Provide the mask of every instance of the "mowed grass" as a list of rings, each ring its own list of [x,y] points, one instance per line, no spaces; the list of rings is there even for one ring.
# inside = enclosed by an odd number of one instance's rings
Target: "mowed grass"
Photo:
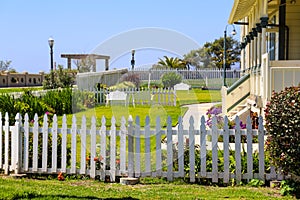
[[[152,105],[137,105],[134,107],[131,105],[127,106],[123,105],[104,106],[100,106],[80,112],[74,114],[76,116],[77,124],[81,124],[82,117],[85,116],[88,127],[91,125],[91,120],[93,116],[96,118],[96,123],[97,127],[101,126],[102,117],[104,116],[106,120],[105,122],[107,127],[111,127],[111,120],[113,115],[116,120],[117,127],[119,127],[121,123],[121,119],[123,116],[127,122],[130,115],[135,123],[137,115],[140,117],[140,124],[143,128],[145,124],[146,115],[150,117],[150,124],[152,127],[156,125],[156,119],[159,115],[160,119],[161,127],[166,127],[166,122],[169,115],[172,120],[172,126],[176,126],[179,116],[183,116],[187,109],[187,108],[182,107],[182,105],[202,103],[217,102],[221,102],[221,95],[219,90],[209,90],[193,89],[188,91],[176,91],[177,101],[177,106],[164,106],[156,104]],[[73,114],[68,114],[67,117],[67,123],[69,127],[71,127]],[[62,122],[62,116],[58,117],[59,127]]]
[[[94,180],[74,180],[60,181],[54,180],[20,179],[13,179],[9,177],[0,177],[0,195],[1,199],[85,199],[225,199],[275,199],[279,198],[286,199],[294,199],[291,197],[281,197],[278,190],[273,189],[266,187],[255,188],[246,186],[225,187],[209,186],[203,186],[196,184],[188,184],[181,181],[176,181],[172,183],[168,182],[163,179],[156,179],[142,178],[139,184],[132,186],[128,186],[115,183],[105,183]]]
[[[113,116],[115,117],[117,129],[121,126],[121,120],[123,116],[126,121],[126,125],[128,125],[129,116],[131,116],[134,125],[139,115],[140,124],[141,128],[145,126],[145,120],[148,115],[150,119],[150,124],[153,128],[156,124],[156,119],[159,115],[160,119],[161,127],[166,127],[167,121],[168,116],[170,116],[172,120],[172,126],[176,126],[179,116],[183,116],[187,109],[179,106],[163,106],[159,105],[147,106],[134,106],[136,107],[128,106],[116,105],[114,106],[97,106],[94,108],[86,110],[81,112],[75,113],[77,125],[79,125],[78,129],[82,123],[82,117],[85,116],[86,120],[87,127],[90,127],[93,116],[96,120],[96,126],[99,127],[102,125],[103,116],[105,119],[105,123],[106,127],[110,127],[112,123],[111,122]],[[73,114],[68,114],[70,115],[66,115],[67,119],[67,123],[70,128],[72,123]],[[58,116],[58,125],[61,126],[62,124],[62,116]]]
[[[221,101],[221,94],[220,90],[209,90],[195,89],[191,89],[193,90],[185,91],[178,91],[176,92],[177,96],[177,101],[179,105],[196,104],[202,103],[219,102]]]
[[[42,90],[43,90],[43,87],[42,86],[39,86],[35,87],[17,87],[13,88],[15,87],[11,88],[0,88],[0,94],[2,94],[14,92],[23,92],[27,90],[33,91]]]

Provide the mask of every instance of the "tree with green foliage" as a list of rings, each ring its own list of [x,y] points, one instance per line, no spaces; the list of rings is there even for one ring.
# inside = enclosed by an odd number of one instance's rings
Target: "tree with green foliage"
[[[15,68],[14,70],[11,66],[12,61],[0,61],[0,71],[11,71],[15,72]]]
[[[187,62],[182,60],[177,57],[172,57],[164,56],[164,59],[161,59],[160,57],[158,64],[157,62],[158,68],[162,68],[179,69],[186,69],[187,67],[188,62],[187,64]]]
[[[43,83],[43,88],[46,89],[64,88],[71,87],[75,84],[75,81],[77,72],[76,70],[64,69],[62,65],[58,65],[58,69],[50,72],[49,74],[45,75]],[[53,78],[53,83],[52,80],[52,76]]]
[[[164,87],[165,88],[173,88],[175,84],[181,83],[182,79],[182,77],[178,74],[175,72],[168,72],[170,73],[166,73],[162,76],[161,80]]]
[[[200,49],[190,51],[188,54],[184,55],[184,60],[188,61],[190,64],[191,65],[197,68],[205,68],[216,67],[212,65],[211,59],[208,53],[206,48],[202,47],[203,48],[198,48]]]
[[[184,60],[185,60],[189,61],[191,65],[196,67],[197,68],[215,68],[215,67],[220,69],[223,68],[224,43],[224,38],[222,37],[218,39],[217,39],[212,42],[207,42],[200,48],[199,49],[190,51],[188,54],[184,55]],[[226,69],[230,69],[232,65],[240,61],[240,47],[238,41],[234,39],[231,37],[227,37],[226,40]]]
[[[95,60],[90,57],[86,57],[86,58],[79,60],[77,60],[73,63],[76,65],[77,69],[80,73],[89,72],[93,71],[96,67],[96,63]]]

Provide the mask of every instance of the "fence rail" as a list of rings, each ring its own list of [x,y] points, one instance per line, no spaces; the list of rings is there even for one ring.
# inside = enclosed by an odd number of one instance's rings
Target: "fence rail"
[[[275,179],[279,180],[285,178],[280,174],[276,173],[273,166],[270,172],[266,173],[264,147],[264,140],[265,132],[262,122],[262,117],[259,118],[260,125],[257,130],[252,130],[250,117],[248,117],[247,130],[241,130],[237,125],[235,129],[229,129],[227,125],[221,129],[217,129],[217,120],[214,116],[212,128],[208,129],[205,125],[205,119],[202,115],[200,127],[194,127],[194,118],[190,118],[189,127],[183,127],[182,118],[178,119],[178,128],[172,128],[171,123],[171,117],[167,118],[167,128],[163,129],[160,124],[160,117],[156,119],[155,127],[150,127],[150,118],[146,116],[144,129],[141,129],[140,117],[136,117],[135,122],[130,116],[127,122],[122,116],[120,128],[116,126],[116,119],[112,116],[110,129],[106,127],[106,119],[102,116],[100,128],[96,126],[96,117],[91,118],[91,126],[87,128],[86,119],[83,115],[80,126],[74,114],[72,121],[71,128],[69,128],[64,114],[62,121],[62,126],[58,127],[57,117],[54,115],[51,128],[48,123],[48,116],[44,114],[43,125],[39,126],[37,114],[32,125],[26,113],[24,121],[18,113],[14,125],[10,127],[8,113],[5,113],[4,123],[0,120],[0,147],[0,169],[4,170],[4,174],[13,173],[28,173],[55,174],[61,172],[69,174],[89,175],[92,179],[98,176],[103,180],[109,175],[111,181],[115,181],[116,176],[143,177],[166,177],[170,182],[175,178],[189,178],[191,182],[195,182],[197,178],[205,178],[212,179],[212,182],[218,182],[220,178],[227,184],[232,177],[239,183],[242,179],[249,180],[256,178],[263,180]],[[253,173],[254,156],[253,152],[258,152],[258,171]],[[245,152],[241,138],[246,138],[246,147]],[[257,138],[258,144],[253,144],[253,138]],[[200,148],[200,154],[195,154],[196,148]],[[230,137],[234,138],[235,143],[230,143]],[[220,169],[219,159],[224,161]],[[241,161],[246,159],[246,168]],[[208,168],[207,162],[211,162],[211,169]],[[240,124],[237,117],[235,124]],[[217,142],[221,137],[224,142]],[[184,169],[188,163],[189,170]],[[230,159],[234,160],[233,167]],[[225,117],[225,124],[229,120]],[[166,140],[166,144],[161,142]],[[0,113],[1,120],[3,115]]]
[[[219,69],[197,69],[193,70],[179,69],[151,69],[135,68],[133,72],[139,74],[140,79],[143,80],[149,80],[149,75],[151,80],[160,80],[161,76],[166,73],[173,72],[175,72],[181,75],[184,80],[203,79],[205,80],[206,78],[211,79],[218,79],[223,77],[224,71]],[[240,70],[226,70],[226,77],[229,78],[239,78],[240,76]]]
[[[126,103],[128,105],[134,105],[138,104],[143,105],[151,105],[156,104],[168,106],[176,106],[176,91],[173,89],[165,89],[161,88],[155,89],[141,88],[143,89],[133,88],[129,88],[127,89],[119,89],[119,91],[124,92],[127,94],[127,98]],[[97,89],[93,88],[89,91],[94,93],[95,97],[96,103],[101,104],[105,104],[107,95],[114,90],[101,89]]]

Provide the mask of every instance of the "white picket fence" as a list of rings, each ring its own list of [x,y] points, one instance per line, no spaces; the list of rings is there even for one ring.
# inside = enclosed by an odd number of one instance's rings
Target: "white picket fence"
[[[127,95],[126,104],[129,105],[152,105],[156,104],[168,106],[176,106],[176,91],[173,89],[159,88],[155,89],[141,88],[142,89],[136,88],[128,88],[124,89],[120,89],[117,91],[125,92]],[[101,89],[91,88],[89,91],[95,94],[95,97],[96,103],[101,104],[106,104],[106,98],[109,93],[114,91],[115,90]]]
[[[140,80],[149,80],[149,76],[150,76],[150,80],[160,80],[163,74],[171,72],[175,72],[181,75],[183,79],[184,80],[207,79],[219,79],[223,77],[224,71],[221,69],[197,69],[193,70],[181,69],[151,69],[139,68],[135,68],[133,72],[136,74],[139,74]],[[240,70],[233,70],[229,69],[231,70],[226,70],[226,77],[229,78],[240,78]]]
[[[217,128],[217,119],[213,117],[213,126],[209,130],[205,125],[205,119],[202,115],[200,127],[194,127],[194,118],[190,118],[189,127],[183,127],[182,118],[178,118],[178,128],[172,127],[171,117],[167,118],[167,127],[162,129],[159,116],[156,120],[154,129],[150,125],[150,118],[146,116],[144,130],[140,125],[140,118],[136,116],[135,123],[130,116],[127,122],[123,116],[120,125],[116,128],[116,119],[112,116],[110,129],[106,127],[106,118],[102,118],[100,127],[96,127],[96,117],[91,118],[91,126],[87,127],[86,118],[82,116],[80,129],[75,114],[72,119],[72,123],[69,129],[64,115],[62,121],[62,126],[58,127],[57,117],[54,115],[51,128],[48,123],[48,116],[44,115],[42,128],[38,123],[38,115],[34,116],[34,122],[30,122],[27,113],[23,119],[18,113],[14,126],[10,126],[7,112],[4,118],[5,122],[0,121],[0,144],[0,168],[6,174],[13,173],[17,174],[24,173],[55,174],[61,172],[69,174],[76,174],[89,175],[92,179],[99,175],[102,181],[109,175],[112,182],[118,176],[141,177],[166,177],[170,182],[175,178],[189,178],[191,182],[195,182],[197,178],[208,178],[217,183],[220,178],[227,184],[233,177],[238,183],[244,179],[249,180],[255,178],[263,180],[280,179],[285,178],[272,168],[270,173],[266,173],[265,165],[264,142],[265,133],[261,116],[259,120],[260,124],[257,130],[252,130],[250,116],[247,122],[247,129],[243,130],[238,126],[234,129],[229,129],[227,125],[222,129]],[[247,167],[243,170],[241,153],[243,149],[241,136],[246,137]],[[258,173],[253,173],[253,150],[258,151],[259,167]],[[234,159],[235,166],[234,171],[230,171],[230,148],[235,148]],[[184,170],[184,150],[188,150],[189,172]],[[211,152],[212,170],[207,170],[207,152]],[[200,144],[200,157],[195,157],[195,144]],[[218,163],[220,159],[224,160],[223,170],[219,170]],[[101,158],[102,166],[97,168],[96,158]],[[201,166],[197,172],[195,162],[200,160]],[[219,151],[222,145],[223,153],[222,158],[217,156]],[[229,136],[235,137],[235,143],[229,143]],[[258,137],[258,145],[252,142],[253,137]],[[174,162],[178,163],[178,170],[173,170]],[[217,141],[220,137],[224,139],[222,143]],[[166,144],[161,142],[165,136]],[[186,137],[188,137],[188,143],[184,143]],[[58,141],[61,137],[61,147]],[[235,124],[239,124],[238,117]],[[50,133],[52,137],[48,140]],[[70,148],[70,159],[68,154]],[[227,124],[227,117],[224,124]]]

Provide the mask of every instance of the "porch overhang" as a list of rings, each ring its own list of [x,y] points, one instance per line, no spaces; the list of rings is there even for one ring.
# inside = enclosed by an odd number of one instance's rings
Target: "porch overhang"
[[[257,0],[234,0],[234,2],[230,15],[228,22],[229,24],[233,24],[233,23],[238,21],[242,19],[248,15],[254,6],[256,1]]]

